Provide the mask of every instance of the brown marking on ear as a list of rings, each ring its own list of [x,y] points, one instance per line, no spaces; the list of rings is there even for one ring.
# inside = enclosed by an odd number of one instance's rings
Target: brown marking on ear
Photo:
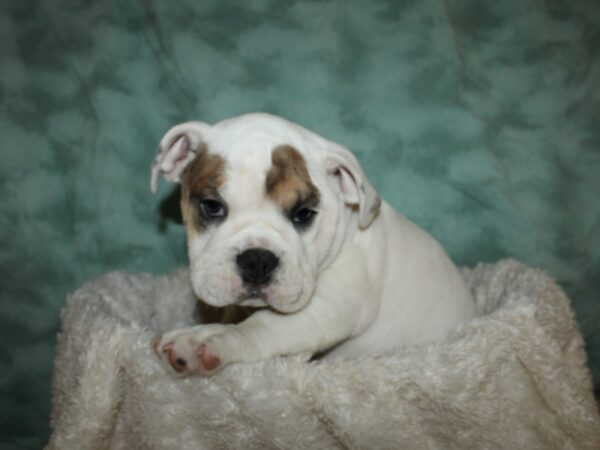
[[[320,197],[320,193],[318,189],[312,182],[307,169],[305,160],[299,152],[293,147],[289,145],[280,145],[273,150],[272,155],[272,166],[268,172],[266,178],[266,194],[281,207],[283,211],[288,212],[292,210],[299,202],[306,201],[310,201],[316,205]]]
[[[195,203],[195,199],[204,198],[219,199],[218,189],[225,183],[225,161],[221,156],[210,153],[205,145],[203,145],[197,149],[197,155],[184,171],[181,177],[181,199],[180,204],[184,222],[189,233],[195,231],[202,231],[206,226],[201,216]]]

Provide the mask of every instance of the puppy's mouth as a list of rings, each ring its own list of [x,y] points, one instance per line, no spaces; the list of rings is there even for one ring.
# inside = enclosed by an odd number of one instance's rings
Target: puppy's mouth
[[[265,289],[265,286],[258,285],[256,286],[250,286],[245,289],[238,297],[238,303],[243,306],[247,306],[260,307],[268,305],[268,296],[264,289]]]

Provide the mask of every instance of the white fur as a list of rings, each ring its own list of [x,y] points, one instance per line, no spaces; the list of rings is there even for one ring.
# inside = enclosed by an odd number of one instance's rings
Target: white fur
[[[392,350],[402,346],[442,339],[454,328],[474,316],[473,301],[461,275],[434,239],[379,199],[354,157],[348,150],[284,119],[264,114],[248,114],[213,125],[191,122],[173,127],[162,140],[153,170],[151,186],[155,189],[159,172],[174,182],[193,158],[193,152],[201,143],[226,161],[226,182],[219,193],[228,202],[229,214],[225,222],[200,233],[187,232],[192,284],[197,295],[209,304],[223,306],[239,303],[245,289],[236,268],[235,256],[250,247],[264,247],[277,255],[281,262],[262,298],[240,303],[267,307],[237,325],[195,326],[166,333],[158,342],[157,352],[167,364],[176,355],[187,360],[186,374],[195,372],[207,374],[215,371],[205,368],[198,356],[198,351],[215,356],[220,360],[219,369],[230,363],[263,359],[271,356],[303,352],[315,353],[335,347],[328,356],[353,356]],[[321,199],[315,224],[300,234],[265,194],[265,176],[271,166],[271,151],[280,144],[290,144],[302,154],[307,164],[312,181],[320,191]]]

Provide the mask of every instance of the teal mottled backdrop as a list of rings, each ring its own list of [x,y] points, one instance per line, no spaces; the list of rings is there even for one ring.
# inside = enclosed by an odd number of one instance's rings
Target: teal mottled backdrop
[[[156,197],[149,194],[149,166],[158,140],[173,123],[194,118],[211,122],[252,110],[280,114],[347,146],[357,154],[376,188],[398,209],[436,236],[460,265],[513,257],[550,272],[572,297],[597,382],[600,387],[600,42],[600,2],[557,0],[398,0],[248,1],[204,0],[166,1],[3,0],[0,4],[0,269],[1,273],[0,348],[0,448],[39,448],[47,441],[53,349],[64,297],[88,279],[114,269],[163,273],[186,263],[183,228],[172,216],[169,188]]]

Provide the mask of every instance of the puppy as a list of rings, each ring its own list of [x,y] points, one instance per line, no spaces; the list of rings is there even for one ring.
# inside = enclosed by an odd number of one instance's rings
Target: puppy
[[[391,351],[399,347],[442,339],[457,325],[474,317],[474,303],[462,277],[438,243],[428,234],[381,201],[353,155],[343,147],[282,118],[265,114],[249,114],[216,123],[188,122],[173,127],[162,139],[152,168],[151,189],[156,193],[159,176],[181,184],[181,208],[186,230],[192,288],[200,300],[215,307],[237,306],[257,308],[253,314],[238,324],[205,324],[169,331],[154,342],[157,353],[167,366],[181,375],[212,374],[231,363],[254,361],[278,355],[309,352],[313,354],[329,350],[325,357],[350,356]]]

